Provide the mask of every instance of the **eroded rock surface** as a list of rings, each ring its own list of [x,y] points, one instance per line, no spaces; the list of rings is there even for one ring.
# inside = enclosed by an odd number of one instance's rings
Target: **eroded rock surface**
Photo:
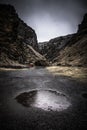
[[[0,66],[20,66],[22,64],[24,65],[36,62],[38,60],[44,60],[45,63],[45,58],[37,52],[38,48],[37,37],[35,31],[21,20],[16,12],[16,11],[13,6],[9,5],[0,4]]]
[[[40,44],[40,50],[43,55],[44,53],[44,55],[51,63],[51,64],[55,65],[72,66],[85,66],[86,68],[87,64],[87,15],[86,13],[81,24],[79,25],[77,33],[75,34],[70,35],[56,38],[53,39],[48,42],[46,42],[42,45],[43,44]],[[42,49],[41,47],[42,46]]]

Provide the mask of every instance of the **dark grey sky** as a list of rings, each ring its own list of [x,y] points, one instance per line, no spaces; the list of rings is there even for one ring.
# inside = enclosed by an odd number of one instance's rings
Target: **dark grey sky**
[[[11,4],[14,5],[21,19],[22,19],[30,26],[36,31],[38,39],[38,41],[45,41],[55,37],[64,35],[76,32],[78,27],[78,25],[81,21],[84,14],[85,13],[87,12],[87,0],[0,0],[0,4],[1,3]]]

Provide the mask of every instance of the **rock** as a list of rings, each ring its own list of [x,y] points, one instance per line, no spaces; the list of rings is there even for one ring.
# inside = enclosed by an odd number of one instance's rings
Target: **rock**
[[[57,37],[53,39],[51,39],[51,40],[47,42],[39,43],[39,49],[40,51],[39,52],[43,55],[51,62],[53,61],[56,56],[57,56],[59,51],[63,49],[67,44],[69,40],[70,40],[73,35],[68,35],[66,36]]]
[[[49,63],[45,60],[38,60],[34,63],[36,67],[37,66],[43,66],[41,67],[49,66]]]
[[[68,65],[82,67],[80,66],[85,67],[87,67],[87,14],[86,14],[83,19],[82,23],[80,25],[76,34],[74,35],[73,36],[65,48],[59,52],[59,56],[54,59],[54,61],[57,65],[59,62],[62,66],[63,64],[67,66]]]
[[[57,47],[53,44],[55,44],[55,38],[46,43],[46,45],[44,45],[44,49],[42,47],[42,54],[44,50],[44,55],[44,56],[49,59],[48,60],[52,62],[52,65],[57,65],[68,66],[72,66],[87,67],[87,14],[85,14],[82,22],[79,26],[77,33],[75,34],[70,35],[69,37],[65,36],[65,37],[66,38],[62,37],[63,41],[63,43],[61,39],[60,41],[60,38],[56,38]]]
[[[79,24],[78,29],[78,33],[84,34],[87,33],[87,13],[86,13],[83,18],[83,20],[81,24]]]
[[[36,62],[38,60],[45,60],[45,58],[37,52],[38,48],[37,37],[35,31],[21,20],[16,12],[16,11],[13,6],[10,5],[0,4],[0,66],[16,66],[21,64],[25,65]]]

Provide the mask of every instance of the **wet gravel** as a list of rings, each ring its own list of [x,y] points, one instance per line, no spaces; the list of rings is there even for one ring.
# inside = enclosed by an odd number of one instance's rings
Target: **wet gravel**
[[[87,84],[83,84],[67,77],[63,76],[54,76],[49,73],[45,68],[38,68],[34,69],[26,70],[4,71],[0,71],[0,130],[79,130],[81,129],[86,130],[87,128]],[[57,110],[53,109],[55,108],[55,102],[57,99],[57,105],[61,105],[62,101],[64,106],[64,103],[67,104],[65,101],[69,101],[69,105],[66,109],[62,109],[61,111]],[[38,90],[41,94],[40,93],[39,98],[37,98],[36,99]],[[17,101],[18,97],[21,97],[21,100]],[[38,107],[38,101],[40,107]],[[34,106],[35,102],[37,106]],[[50,109],[48,109],[48,108],[50,104]],[[56,93],[56,97],[54,93]],[[33,103],[33,107],[31,104]]]

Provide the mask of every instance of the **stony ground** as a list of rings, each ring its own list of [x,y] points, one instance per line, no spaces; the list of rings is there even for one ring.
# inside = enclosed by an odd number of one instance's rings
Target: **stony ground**
[[[59,130],[79,130],[81,129],[86,130],[87,128],[87,85],[85,71],[86,73],[86,68],[80,68],[54,67],[49,67],[45,68],[41,68],[21,69],[17,69],[11,70],[13,69],[6,70],[8,69],[0,69],[0,129],[3,130],[3,129],[8,130]],[[61,93],[67,97],[69,102],[71,105],[66,109],[64,109],[60,111],[52,111],[54,110],[44,111],[43,109],[36,107],[26,107],[19,103],[17,101],[15,98],[22,93],[31,91],[34,90],[49,90],[56,91]],[[80,80],[82,79],[80,78],[84,79],[86,80]],[[85,78],[83,78],[84,76],[85,74]]]

